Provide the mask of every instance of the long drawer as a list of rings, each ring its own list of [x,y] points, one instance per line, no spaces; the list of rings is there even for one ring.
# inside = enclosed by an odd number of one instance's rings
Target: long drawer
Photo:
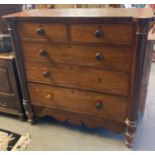
[[[19,34],[22,39],[25,38],[32,38],[45,39],[53,41],[57,40],[61,40],[66,41],[67,39],[67,35],[66,26],[65,24],[53,23],[47,23],[31,22],[21,22],[23,23],[18,23],[18,30]]]
[[[104,95],[82,91],[57,87],[40,84],[28,83],[29,92],[32,104],[35,105],[41,105],[46,107],[50,107],[57,108],[63,110],[81,114],[88,115],[96,117],[104,118],[117,121],[124,122],[126,114],[127,103],[127,99],[123,97],[117,97],[109,95]]]
[[[85,66],[95,67],[110,70],[123,71],[128,72],[130,68],[131,54],[131,50],[130,48],[120,47],[115,47],[97,46],[77,45],[72,45],[70,48],[68,45],[54,44],[47,43],[29,42],[22,42],[22,48],[24,55],[24,59],[26,60],[30,60],[48,63],[51,64],[64,63],[69,64],[73,64]]]
[[[128,24],[90,24],[74,24],[72,25],[71,26],[71,31],[72,41],[79,42],[90,42],[103,43],[120,44],[130,44],[132,43],[133,35],[133,30],[132,25]]]
[[[125,96],[129,95],[128,94],[128,73],[123,72],[119,72],[107,71],[100,69],[95,69],[91,68],[74,66],[68,65],[59,65],[57,64],[49,65],[41,63],[38,63],[30,61],[26,61],[25,63],[25,67],[27,72],[27,77],[29,81],[37,82],[42,83],[55,85],[67,87],[77,88],[87,90],[100,92],[105,93],[115,94]]]

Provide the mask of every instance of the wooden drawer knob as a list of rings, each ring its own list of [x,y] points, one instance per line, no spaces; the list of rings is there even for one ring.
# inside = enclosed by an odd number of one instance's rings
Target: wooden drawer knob
[[[42,49],[40,50],[39,51],[39,55],[43,57],[48,55],[47,51],[43,49]]]
[[[99,53],[98,53],[95,55],[96,59],[96,60],[101,61],[105,58],[104,57],[103,54]]]
[[[95,35],[98,39],[99,38],[103,37],[104,34],[102,30],[97,30],[95,31]]]
[[[49,72],[48,71],[44,71],[42,74],[44,78],[48,78],[49,76]]]
[[[96,105],[96,109],[98,109],[98,110],[102,108],[103,106],[101,102],[97,102]]]
[[[42,28],[37,28],[36,31],[37,34],[40,35],[44,35],[45,33],[44,29]]]

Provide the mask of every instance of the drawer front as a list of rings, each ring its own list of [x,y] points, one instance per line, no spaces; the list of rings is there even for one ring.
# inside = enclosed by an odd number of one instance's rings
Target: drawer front
[[[117,97],[109,95],[101,95],[96,93],[92,93],[88,92],[75,90],[71,89],[61,88],[57,87],[30,83],[28,84],[30,96],[32,104],[35,105],[49,106],[55,108],[76,113],[88,115],[97,117],[106,118],[112,120],[114,120],[124,122],[125,118],[127,103],[126,99],[122,97]]]
[[[2,54],[0,58],[0,109],[5,109],[7,112],[7,109],[18,110],[20,105],[18,93],[16,79],[15,79],[14,62],[14,58],[8,55]]]
[[[18,28],[19,34],[21,38],[33,38],[46,39],[51,41],[56,40],[65,40],[63,41],[67,40],[67,38],[66,25],[64,24],[48,23],[35,23],[23,22],[18,24]]]
[[[6,67],[1,67],[0,65],[0,93],[12,93],[12,85],[9,83],[11,82],[10,80],[10,76],[9,67],[8,69],[6,65]]]
[[[8,109],[16,109],[14,110],[18,109],[17,103],[19,102],[17,101],[16,101],[15,97],[11,96],[7,96],[3,97],[5,96],[0,96],[0,107]]]
[[[128,74],[123,72],[118,72],[106,71],[99,69],[97,69],[82,67],[67,65],[48,65],[40,63],[30,62],[32,61],[27,61],[26,60],[25,65],[27,72],[28,80],[31,81],[38,82],[55,85],[67,87],[77,88],[87,90],[95,91],[99,92],[103,92],[125,96],[127,96],[128,92]]]
[[[131,49],[130,48],[116,47],[111,47],[97,46],[77,45],[71,45],[73,46],[69,47],[66,45],[59,45],[47,43],[42,43],[26,42],[22,42],[22,48],[24,55],[25,60],[32,60],[41,62],[45,62],[51,64],[63,63],[80,65],[85,66],[95,67],[110,70],[123,71],[128,72],[130,68],[131,53]]]
[[[133,35],[132,25],[130,24],[93,24],[75,24],[71,26],[71,29],[72,41],[83,42],[90,42],[103,43],[120,44],[131,44],[132,42],[132,33]]]

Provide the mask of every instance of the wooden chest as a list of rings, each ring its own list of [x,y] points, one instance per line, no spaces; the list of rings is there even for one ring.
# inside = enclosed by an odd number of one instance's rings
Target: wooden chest
[[[16,115],[22,120],[24,119],[24,115],[22,103],[21,89],[20,88],[19,81],[15,65],[15,58],[13,54],[7,54],[1,53],[0,56],[0,112],[5,113]]]
[[[137,119],[139,110],[144,111],[146,91],[144,91],[143,86],[147,91],[147,86],[148,78],[145,82],[145,86],[142,82],[146,74],[149,75],[150,59],[149,45],[147,39],[149,25],[153,18],[153,14],[151,9],[64,9],[56,9],[52,10],[33,10],[10,15],[3,17],[7,20],[14,47],[18,67],[18,71],[21,81],[23,96],[23,103],[30,122],[33,122],[34,116],[51,116],[61,121],[68,121],[77,125],[84,124],[89,127],[104,127],[116,132],[122,132],[126,130],[126,145],[132,147],[132,140],[134,137],[137,124]],[[144,73],[144,68],[148,71]],[[142,103],[140,101],[143,96]]]

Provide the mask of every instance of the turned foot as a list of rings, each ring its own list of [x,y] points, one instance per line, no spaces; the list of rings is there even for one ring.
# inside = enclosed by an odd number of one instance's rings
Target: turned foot
[[[33,110],[32,106],[28,100],[23,100],[23,103],[26,115],[28,119],[27,121],[32,124],[34,124],[35,123]]]
[[[32,112],[27,111],[26,114],[28,118],[28,120],[27,120],[31,125],[35,124],[35,121],[34,116]]]
[[[127,118],[125,122],[126,124],[126,129],[125,134],[126,138],[125,141],[125,145],[130,148],[133,146],[133,141],[135,136],[135,132],[137,127],[137,123],[129,120]]]

